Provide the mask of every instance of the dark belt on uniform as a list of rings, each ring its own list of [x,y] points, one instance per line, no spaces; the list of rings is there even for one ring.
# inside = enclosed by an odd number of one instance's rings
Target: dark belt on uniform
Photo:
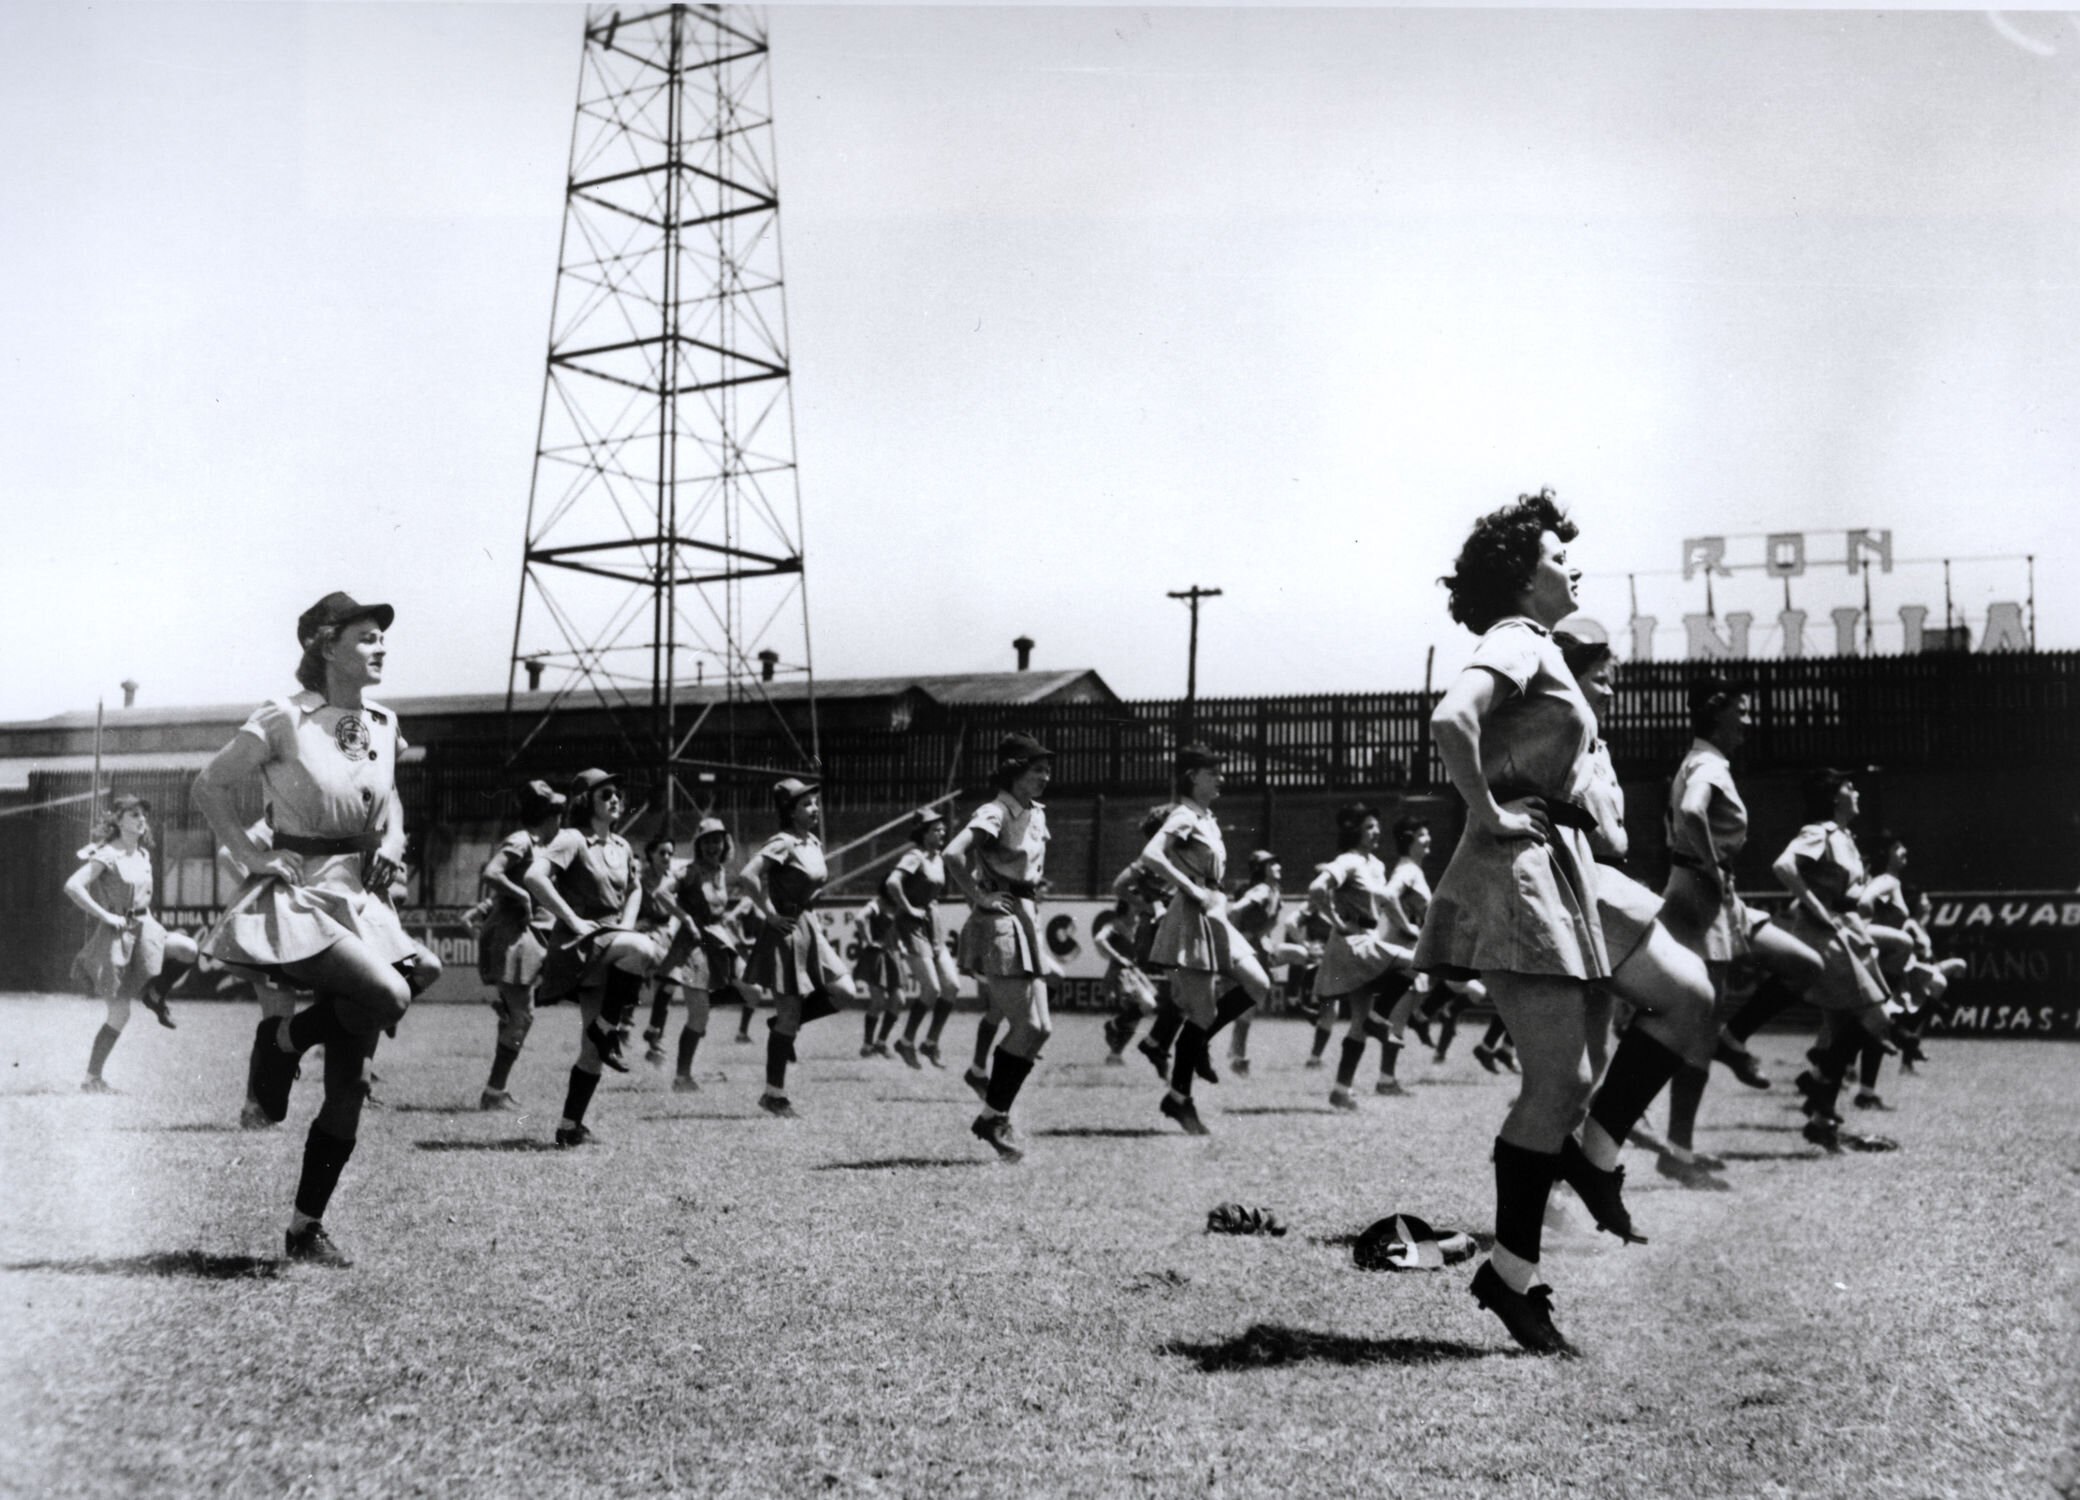
[[[1544,803],[1547,817],[1553,824],[1592,834],[1598,828],[1594,817],[1585,808],[1557,797],[1550,797],[1532,787],[1520,786],[1491,786],[1491,793],[1498,804],[1535,797]]]
[[[1021,900],[1037,901],[1044,890],[1043,883],[1023,881],[1007,880],[999,882],[1000,892]]]
[[[382,844],[382,834],[371,831],[360,834],[338,838],[311,837],[277,832],[272,839],[274,849],[306,856],[326,857],[358,853],[363,854],[376,852]]]
[[[1732,874],[1732,866],[1728,864],[1717,864],[1686,852],[1671,849],[1668,855],[1673,865],[1697,872],[1715,880],[1723,880]]]
[[[1606,851],[1596,851],[1593,856],[1595,863],[1608,866],[1622,870],[1625,866],[1625,861],[1623,857]]]

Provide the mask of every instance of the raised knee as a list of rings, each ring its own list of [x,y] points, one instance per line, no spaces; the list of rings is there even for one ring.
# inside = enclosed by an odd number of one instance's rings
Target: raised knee
[[[108,1001],[106,1013],[106,1024],[112,1031],[121,1032],[128,1023],[131,1007],[127,998]]]

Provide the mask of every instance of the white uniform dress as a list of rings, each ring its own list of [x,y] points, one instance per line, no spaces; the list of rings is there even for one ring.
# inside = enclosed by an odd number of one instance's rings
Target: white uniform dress
[[[111,929],[97,918],[88,918],[84,944],[72,962],[72,975],[93,997],[105,1000],[136,997],[163,968],[166,931],[149,912],[155,885],[150,850],[140,847],[133,855],[118,842],[92,846],[80,852],[82,860],[96,869],[89,883],[90,894],[103,909],[125,918],[123,929]]]
[[[1735,785],[1727,755],[1709,740],[1694,740],[1676,774],[1670,794],[1670,873],[1664,889],[1664,919],[1686,943],[1701,935],[1703,956],[1710,962],[1731,962],[1750,953],[1752,934],[1770,918],[1747,907],[1734,890],[1734,866],[1748,839],[1748,811]],[[1691,825],[1674,814],[1698,785],[1709,788],[1705,817],[1708,839],[1701,845]]]
[[[1551,841],[1497,838],[1469,820],[1430,904],[1415,960],[1417,967],[1455,979],[1496,971],[1594,981],[1610,974],[1596,898],[1595,866],[1585,827],[1591,820],[1570,798],[1595,735],[1595,718],[1547,628],[1521,615],[1498,620],[1482,637],[1466,670],[1493,674],[1497,698],[1481,729],[1481,768],[1498,803],[1535,795],[1546,800],[1557,824]]]
[[[1234,955],[1249,951],[1248,941],[1225,914],[1213,914],[1182,895],[1170,903],[1157,925],[1149,960],[1157,968],[1223,975],[1234,973]],[[1157,837],[1163,840],[1169,858],[1197,887],[1219,892],[1225,869],[1225,843],[1217,820],[1210,810],[1186,798],[1170,810]]]
[[[1038,803],[1026,807],[1007,790],[975,809],[966,827],[973,831],[971,869],[983,891],[1012,897],[1012,911],[972,910],[959,935],[956,958],[962,972],[986,978],[1036,978],[1044,973],[1037,922],[1037,905],[1049,836],[1044,808]]]
[[[1314,993],[1325,1000],[1362,991],[1378,984],[1388,972],[1409,969],[1412,946],[1392,940],[1395,902],[1389,892],[1389,874],[1378,857],[1353,848],[1340,853],[1310,884],[1310,907],[1331,921],[1332,931],[1314,980]]]
[[[395,768],[406,743],[390,710],[366,700],[358,710],[332,706],[316,691],[267,701],[238,731],[260,741],[268,752],[261,773],[274,830],[275,854],[296,866],[300,882],[292,885],[266,873],[247,878],[200,944],[201,950],[224,963],[272,975],[288,964],[312,958],[347,937],[357,938],[380,961],[394,965],[416,953],[387,900],[364,885],[365,862],[379,848],[390,820]]]
[[[1794,901],[1781,926],[1822,956],[1822,973],[1807,989],[1807,999],[1827,1011],[1855,1011],[1884,1004],[1890,993],[1880,973],[1877,953],[1867,917],[1857,907],[1866,875],[1860,852],[1850,831],[1829,819],[1804,826],[1785,851],[1793,856],[1814,895],[1831,910],[1837,925],[1831,929],[1811,913],[1804,901]]]
[[[1626,873],[1620,862],[1628,842],[1624,830],[1624,795],[1605,741],[1598,738],[1583,761],[1582,773],[1571,798],[1589,812],[1597,827],[1588,835],[1598,866],[1595,874],[1596,894],[1609,965],[1614,973],[1646,938],[1662,907],[1662,898]]]

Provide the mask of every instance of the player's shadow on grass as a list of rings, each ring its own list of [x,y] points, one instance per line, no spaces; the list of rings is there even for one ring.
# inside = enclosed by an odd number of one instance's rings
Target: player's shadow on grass
[[[1269,1324],[1257,1324],[1229,1339],[1202,1343],[1180,1340],[1161,1345],[1160,1352],[1191,1359],[1203,1373],[1222,1373],[1314,1363],[1348,1366],[1387,1365],[1428,1365],[1487,1357],[1514,1352],[1452,1341],[1421,1338],[1363,1338]]]
[[[666,1112],[645,1114],[635,1117],[641,1122],[669,1122],[698,1120],[711,1121],[750,1121],[756,1119],[756,1115],[748,1111],[730,1112],[709,1110],[705,1111],[688,1110],[677,1112]]]
[[[1036,1130],[1031,1133],[1039,1137],[1088,1139],[1109,1139],[1175,1137],[1183,1140],[1183,1135],[1175,1129],[1160,1129],[1149,1127],[1089,1127],[1079,1126]]]
[[[480,1104],[472,1103],[427,1104],[421,1103],[400,1103],[386,1106],[391,1112],[399,1114],[472,1115],[484,1112]]]
[[[0,1271],[48,1271],[63,1274],[171,1278],[209,1280],[272,1279],[284,1273],[287,1265],[279,1259],[246,1255],[218,1255],[195,1250],[150,1253],[136,1256],[0,1263]]]
[[[124,1131],[131,1133],[236,1134],[242,1133],[242,1127],[233,1122],[189,1122],[163,1125],[145,1125],[121,1127]]]
[[[1228,1116],[1301,1115],[1336,1115],[1342,1112],[1328,1106],[1246,1106],[1242,1107],[1223,1107],[1219,1113]]]
[[[436,1152],[511,1152],[526,1153],[554,1151],[558,1149],[551,1140],[529,1137],[487,1140],[421,1140],[413,1143],[417,1150]]]
[[[993,1163],[977,1158],[939,1158],[908,1156],[893,1157],[817,1164],[812,1170],[821,1171],[889,1171],[923,1169],[954,1169],[983,1167]]]
[[[1796,1150],[1780,1152],[1750,1151],[1718,1151],[1714,1153],[1719,1159],[1731,1163],[1748,1163],[1782,1161],[1805,1161],[1821,1159],[1826,1153],[1818,1148],[1807,1151]]]

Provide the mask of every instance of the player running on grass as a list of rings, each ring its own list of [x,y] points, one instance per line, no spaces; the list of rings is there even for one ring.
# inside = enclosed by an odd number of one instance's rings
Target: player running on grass
[[[440,963],[405,934],[387,898],[404,855],[405,835],[393,777],[404,742],[393,714],[364,695],[382,681],[391,606],[364,605],[337,591],[304,612],[297,622],[299,693],[261,705],[197,778],[190,795],[233,861],[252,873],[199,945],[221,962],[312,989],[318,1000],[294,1019],[263,1018],[255,1039],[253,1092],[270,1122],[284,1119],[300,1053],[324,1045],[324,1102],[309,1130],[285,1246],[289,1258],[338,1268],[352,1264],[330,1239],[321,1220],[354,1147],[366,1094],[364,1067],[381,1032],[401,1020],[413,997],[438,979]],[[235,815],[234,787],[257,775],[275,828],[271,848],[257,845]]]
[[[936,904],[945,890],[947,878],[943,851],[947,842],[947,820],[937,808],[927,806],[912,814],[911,837],[914,847],[903,854],[883,882],[876,900],[892,925],[892,944],[901,969],[916,991],[902,1035],[893,1048],[908,1066],[919,1069],[921,1058],[941,1068],[940,1039],[957,997],[959,972],[938,931]],[[929,1013],[930,1027],[922,1043],[917,1034]]]
[[[1334,1027],[1340,1002],[1349,1004],[1350,1019],[1329,1101],[1337,1110],[1357,1110],[1351,1087],[1365,1050],[1375,1007],[1390,1008],[1411,988],[1413,945],[1393,943],[1390,934],[1392,900],[1386,868],[1376,854],[1382,829],[1379,817],[1368,804],[1352,802],[1337,811],[1338,854],[1316,877],[1309,887],[1309,907],[1332,928],[1313,986],[1319,1007],[1313,1055],[1320,1056]],[[1398,1044],[1382,1039],[1390,1050]]]
[[[81,866],[65,883],[64,895],[88,917],[86,936],[71,971],[92,995],[107,1002],[104,1022],[93,1041],[82,1092],[113,1093],[102,1077],[103,1066],[128,1020],[131,998],[139,998],[165,1028],[175,1027],[165,996],[179,977],[195,964],[198,954],[195,942],[183,934],[168,932],[150,913],[155,890],[149,826],[150,803],[134,795],[116,796],[95,840],[80,852]]]
[[[1208,1054],[1212,1037],[1268,997],[1270,981],[1254,949],[1229,921],[1222,883],[1226,858],[1223,834],[1211,809],[1223,786],[1222,758],[1202,745],[1186,745],[1177,754],[1178,801],[1140,855],[1141,863],[1165,877],[1177,892],[1156,929],[1150,957],[1153,965],[1169,972],[1174,1004],[1184,1019],[1161,1112],[1191,1135],[1208,1134],[1192,1098],[1194,1077],[1214,1078]]]
[[[1008,1115],[1052,1030],[1045,979],[1060,971],[1045,950],[1037,925],[1038,901],[1042,893],[1048,829],[1040,798],[1051,777],[1054,755],[1030,735],[1015,732],[1000,741],[992,782],[997,795],[977,808],[944,852],[946,871],[972,908],[958,939],[959,968],[977,978],[986,1007],[965,1081],[983,1099],[983,1112],[974,1120],[971,1131],[1009,1161],[1023,1156],[1023,1145]],[[987,1070],[991,1043],[1001,1027],[1010,1028]]]
[[[478,1102],[482,1110],[519,1110],[507,1084],[534,1021],[536,990],[555,918],[533,898],[524,883],[529,869],[560,828],[568,799],[538,779],[521,788],[519,796],[520,827],[506,837],[484,866],[479,879],[487,894],[485,915],[477,931],[479,980],[494,986],[498,1025],[493,1063]]]

